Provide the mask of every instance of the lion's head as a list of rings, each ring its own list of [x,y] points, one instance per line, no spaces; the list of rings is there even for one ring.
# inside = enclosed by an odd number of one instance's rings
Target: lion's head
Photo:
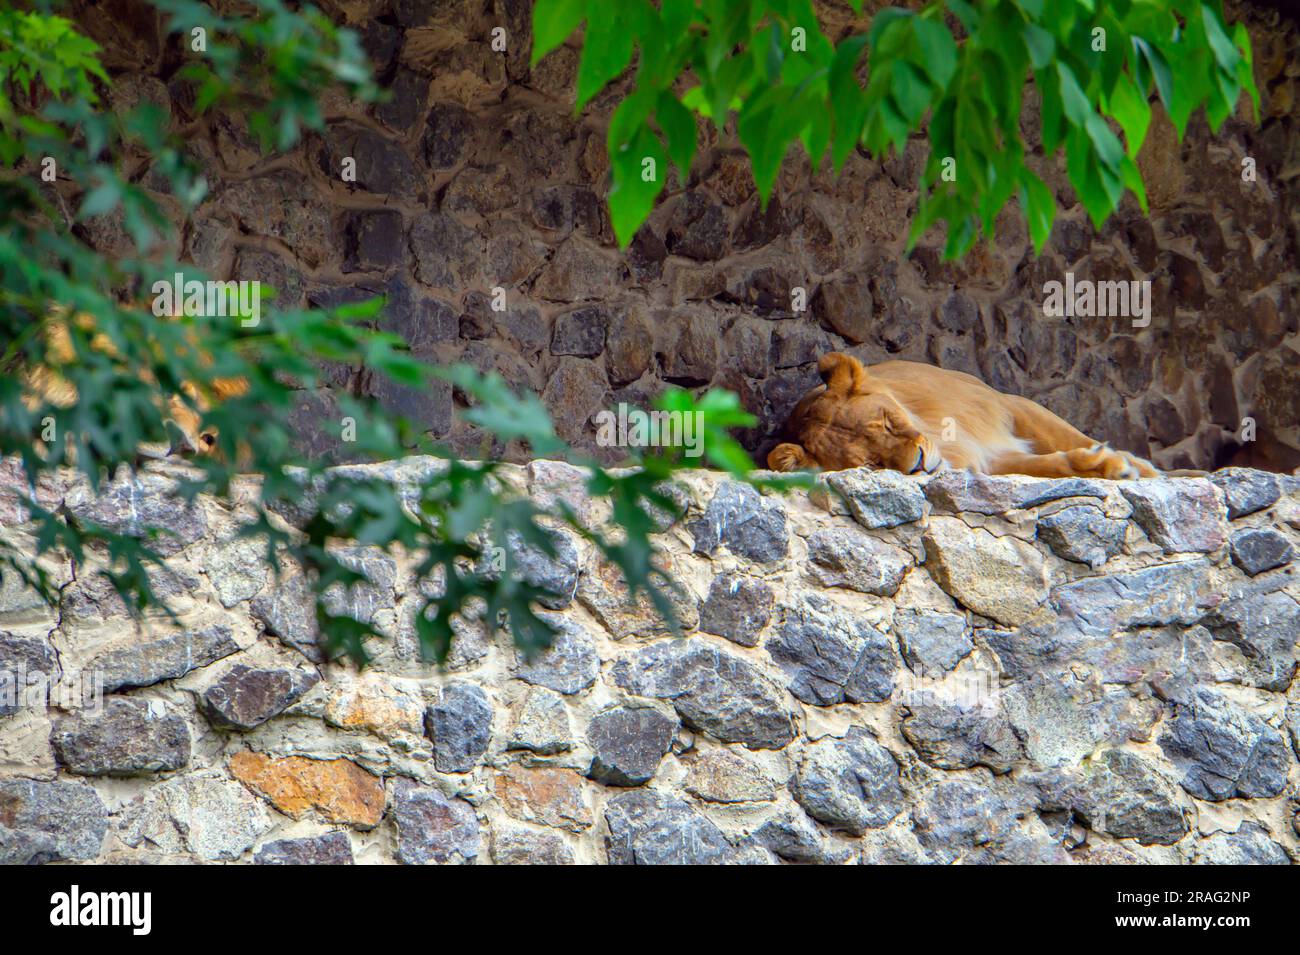
[[[891,391],[888,383],[871,378],[856,358],[840,353],[830,353],[819,361],[818,370],[825,384],[814,389],[797,404],[785,427],[791,443],[779,444],[767,457],[771,470],[790,471],[808,468],[835,470],[866,466],[875,469],[893,469],[907,474],[934,471],[943,463],[938,447],[920,428]]]

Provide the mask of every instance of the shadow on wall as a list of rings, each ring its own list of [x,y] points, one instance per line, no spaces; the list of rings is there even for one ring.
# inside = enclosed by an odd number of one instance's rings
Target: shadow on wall
[[[1098,234],[1091,228],[1060,167],[1043,173],[1066,207],[1042,256],[1034,256],[1017,209],[1006,209],[995,240],[958,263],[942,263],[934,236],[907,259],[901,255],[926,147],[921,139],[882,163],[853,155],[838,180],[794,160],[783,172],[771,205],[760,210],[746,160],[732,138],[704,128],[692,181],[674,184],[625,254],[615,244],[604,205],[607,168],[603,130],[622,90],[617,83],[576,120],[571,115],[577,52],[563,47],[529,70],[529,3],[456,0],[436,5],[389,0],[322,5],[358,28],[391,100],[369,108],[327,99],[328,129],[286,155],[261,156],[238,115],[195,117],[178,47],[162,41],[158,16],[136,0],[120,0],[79,10],[78,21],[104,48],[116,108],[149,99],[169,111],[213,188],[185,229],[185,256],[216,278],[258,279],[279,290],[279,303],[332,304],[385,293],[391,300],[381,321],[427,360],[466,362],[541,395],[563,438],[610,463],[625,452],[597,446],[594,413],[621,402],[643,406],[667,385],[728,387],[760,419],[743,443],[763,457],[792,406],[816,380],[815,360],[828,350],[845,350],[866,362],[902,357],[974,374],[999,390],[1030,396],[1085,431],[1170,468],[1244,465],[1288,471],[1300,464],[1300,354],[1296,352],[1300,145],[1295,107],[1300,28],[1271,8],[1235,5],[1251,31],[1264,110],[1257,127],[1243,110],[1214,137],[1200,117],[1179,145],[1167,120],[1154,123],[1139,161],[1152,201],[1149,221],[1131,200]],[[452,413],[462,399],[447,383],[414,392],[347,367],[329,367],[321,391],[301,396],[301,434],[311,451],[330,450],[317,422],[343,393],[371,395],[469,457],[483,453],[482,436]],[[1146,282],[1151,318],[1044,314],[1049,282]],[[94,244],[111,251],[126,237],[98,224]],[[518,461],[526,449],[491,445],[487,453]],[[496,25],[507,30],[506,53],[489,45]],[[1026,122],[1030,145],[1036,144],[1031,95]],[[356,177],[343,181],[347,158],[354,160]]]

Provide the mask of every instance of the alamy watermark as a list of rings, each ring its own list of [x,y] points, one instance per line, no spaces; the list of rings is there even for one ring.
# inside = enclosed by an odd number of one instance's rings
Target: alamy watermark
[[[1152,296],[1150,280],[1133,280],[1099,281],[1088,279],[1076,280],[1073,272],[1066,272],[1064,283],[1054,280],[1046,282],[1043,288],[1045,298],[1042,310],[1047,317],[1130,317],[1134,328],[1145,328],[1150,324]]]
[[[38,669],[29,670],[21,661],[11,668],[0,668],[0,713],[8,713],[26,709],[43,710],[47,705],[70,711],[79,710],[93,717],[103,713],[104,681],[103,673],[97,670],[66,673],[56,682],[50,674]]]
[[[604,410],[596,414],[595,421],[598,427],[597,444],[604,447],[682,447],[686,457],[699,458],[704,451],[703,411],[645,411],[619,402],[616,411]]]
[[[50,898],[51,911],[49,917],[50,925],[58,927],[101,926],[121,926],[130,927],[134,936],[150,935],[151,929],[152,893],[147,891],[117,892],[81,891],[79,884],[72,884],[67,892],[55,892]]]
[[[159,317],[180,315],[212,317],[238,317],[242,326],[247,328],[258,327],[260,319],[261,282],[257,280],[202,281],[195,279],[185,280],[183,274],[178,272],[171,280],[162,279],[153,284],[152,312]]]

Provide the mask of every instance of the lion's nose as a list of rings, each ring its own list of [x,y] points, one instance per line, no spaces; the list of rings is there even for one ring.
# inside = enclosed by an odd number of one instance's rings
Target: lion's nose
[[[914,464],[908,474],[914,474],[926,471],[925,464],[925,457],[923,447],[918,446],[916,459]]]

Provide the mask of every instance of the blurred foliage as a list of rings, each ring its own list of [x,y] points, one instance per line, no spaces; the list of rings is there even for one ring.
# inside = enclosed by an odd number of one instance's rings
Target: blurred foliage
[[[696,146],[696,115],[723,127],[734,118],[735,132],[748,154],[764,207],[789,149],[799,142],[815,170],[829,157],[837,173],[855,148],[881,158],[922,131],[930,146],[908,248],[937,222],[946,226],[945,257],[962,257],[981,235],[992,237],[998,212],[1017,196],[1037,250],[1047,241],[1056,211],[1055,196],[1031,166],[1021,115],[1029,82],[1037,93],[1042,156],[1064,149],[1069,179],[1095,226],[1100,227],[1130,189],[1146,212],[1145,190],[1135,160],[1150,124],[1153,88],[1181,138],[1192,113],[1203,106],[1215,131],[1233,111],[1244,89],[1259,108],[1251,67],[1251,46],[1244,25],[1227,26],[1219,0],[935,0],[917,11],[889,7],[874,14],[867,29],[834,42],[821,28],[811,0],[535,0],[532,62],[536,63],[584,23],[575,105],[578,111],[635,62],[632,85],[611,116],[607,139],[612,175],[609,204],[617,239],[626,247],[666,185],[669,158],[685,183]],[[847,0],[861,14],[863,0]]]
[[[567,507],[542,508],[502,479],[498,462],[459,462],[365,400],[340,396],[340,421],[327,424],[341,437],[345,418],[357,439],[347,447],[351,459],[379,461],[402,457],[414,448],[446,459],[412,495],[368,472],[303,458],[294,449],[293,403],[330,362],[364,366],[404,386],[421,388],[440,375],[472,400],[465,418],[503,441],[523,441],[537,457],[567,454],[536,396],[517,397],[503,380],[461,367],[436,369],[412,358],[401,338],[374,330],[380,299],[330,310],[260,307],[260,315],[154,314],[149,292],[179,272],[187,281],[207,279],[198,269],[175,260],[179,226],[205,196],[208,185],[158,108],[147,103],[120,115],[101,106],[110,83],[93,43],[48,5],[28,13],[0,0],[0,436],[0,455],[20,458],[29,481],[30,533],[41,553],[62,552],[84,567],[89,558],[106,559],[112,584],[135,613],[158,605],[150,575],[161,562],[156,545],[166,526],[133,536],[42,508],[34,491],[42,476],[71,464],[97,488],[106,477],[137,464],[141,444],[168,441],[169,401],[178,396],[218,432],[218,454],[196,456],[177,490],[184,500],[202,493],[228,498],[237,472],[262,475],[254,516],[239,532],[265,544],[267,560],[279,570],[287,561],[305,573],[316,595],[316,616],[329,649],[364,664],[374,626],[331,611],[322,595],[365,579],[336,549],[345,541],[415,554],[421,579],[442,577],[442,595],[429,598],[414,616],[422,647],[429,659],[446,659],[457,615],[485,613],[490,625],[508,627],[517,645],[530,652],[550,643],[551,628],[536,608],[544,593],[518,573],[521,546],[554,557],[553,526],[573,527],[621,569],[633,594],[647,592],[671,621],[665,581],[654,567],[652,535],[680,507],[664,483],[689,462],[674,448],[645,454],[633,470],[591,470],[586,491],[612,505],[614,533],[588,527]],[[357,37],[310,7],[273,0],[252,0],[246,16],[221,16],[195,0],[153,0],[187,60],[178,77],[192,86],[197,111],[221,108],[240,118],[265,149],[286,150],[324,123],[318,97],[333,88],[364,101],[378,95]],[[731,395],[673,392],[663,398],[673,409],[706,414],[706,462],[748,480],[753,465],[726,429],[753,425]],[[11,531],[0,538],[0,571],[17,574],[53,602],[60,598],[43,567],[24,558]],[[98,225],[126,233],[132,253],[106,255],[88,239]],[[153,192],[121,171],[127,154],[147,157]],[[272,515],[301,511],[307,501],[311,512],[296,531]],[[215,380],[246,379],[244,393],[218,396]],[[76,393],[75,401],[57,400],[42,381]],[[485,554],[501,554],[503,567],[484,573]],[[67,349],[50,347],[55,333],[67,334]]]

